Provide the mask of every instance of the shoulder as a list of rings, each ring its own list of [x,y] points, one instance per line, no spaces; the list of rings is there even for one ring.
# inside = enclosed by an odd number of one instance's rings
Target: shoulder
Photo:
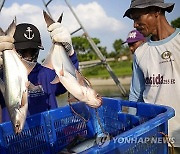
[[[146,41],[145,43],[144,43],[137,48],[134,54],[135,54],[134,58],[135,58],[137,62],[139,61],[144,57],[149,45],[148,44]]]
[[[180,33],[180,28],[176,28],[176,30],[178,33],[179,35]]]

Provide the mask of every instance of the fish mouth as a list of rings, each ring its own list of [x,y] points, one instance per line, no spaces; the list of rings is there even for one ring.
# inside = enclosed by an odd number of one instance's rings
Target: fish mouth
[[[99,101],[102,102],[102,96],[98,94],[96,96]]]
[[[101,97],[98,93],[96,96],[96,97],[98,101],[98,103],[97,108],[101,106],[103,101],[102,96]]]
[[[15,134],[17,134],[21,133],[22,129],[20,127],[20,121],[16,121],[18,122],[16,123],[14,128],[15,130]]]

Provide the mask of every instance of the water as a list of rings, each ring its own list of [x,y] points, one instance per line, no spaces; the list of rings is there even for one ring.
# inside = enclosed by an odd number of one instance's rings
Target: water
[[[114,97],[118,98],[127,99],[127,97],[123,97],[119,88],[115,85],[99,85],[97,86],[93,86],[93,88],[102,96],[107,97],[111,97],[115,98]],[[57,97],[58,105],[59,106],[63,106],[68,104],[67,101],[68,97],[67,93],[64,94]],[[127,92],[128,94],[129,92],[129,86],[130,86],[128,83],[127,85],[123,85]]]

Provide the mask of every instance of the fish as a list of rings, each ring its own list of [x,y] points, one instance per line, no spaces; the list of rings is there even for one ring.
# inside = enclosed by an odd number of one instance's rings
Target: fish
[[[96,145],[97,145],[96,140],[96,138],[94,138],[86,140],[79,144],[70,149],[70,152],[79,153],[84,151]]]
[[[92,87],[88,81],[74,66],[70,59],[68,54],[65,50],[63,45],[67,45],[67,42],[63,42],[61,43],[53,43],[53,44],[49,53],[47,57],[42,65],[53,70],[55,70],[57,76],[55,78],[51,83],[54,84],[60,82],[62,83],[69,93],[71,93],[75,99],[72,98],[67,100],[72,103],[76,98],[76,100],[84,102],[89,106],[93,108],[98,108],[102,103],[102,98]],[[48,27],[55,22],[54,21],[45,11],[43,11],[45,22],[46,20],[47,27]],[[61,22],[62,18],[62,14],[58,21],[59,22]]]
[[[36,64],[36,63],[27,62],[27,61],[22,59],[18,54],[15,49],[14,47],[12,50],[5,50],[3,53],[3,82],[1,79],[0,84],[2,93],[5,100],[5,103],[8,110],[13,127],[15,133],[18,134],[22,131],[24,126],[27,114],[28,106],[28,87],[30,83],[28,80],[28,75],[32,70]],[[13,21],[5,32],[0,27],[0,36],[5,35],[13,37],[16,27],[16,20],[14,19]]]
[[[67,145],[64,149],[57,153],[60,154],[66,154],[79,153],[84,151],[98,144],[96,142],[96,137],[91,138],[87,139],[86,138],[79,135],[78,135],[76,136],[75,136],[71,143]]]
[[[71,143],[70,143],[62,150],[57,154],[62,154],[79,153],[84,152],[84,151],[89,149],[95,146],[99,146],[99,147],[103,146],[107,146],[112,138],[112,136],[107,133],[104,133],[100,134],[95,134],[95,136],[91,138],[86,138],[79,135],[75,136]]]

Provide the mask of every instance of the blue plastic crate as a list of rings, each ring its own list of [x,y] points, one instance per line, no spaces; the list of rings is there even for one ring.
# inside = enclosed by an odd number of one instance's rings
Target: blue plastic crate
[[[90,119],[88,121],[84,121],[81,117],[73,113],[69,106],[62,107],[54,110],[48,111],[28,117],[23,130],[18,136],[14,134],[11,122],[0,124],[0,153],[6,153],[10,154],[21,153],[31,154],[50,153],[57,153],[68,146],[74,139],[78,135],[87,139],[95,137],[95,135],[103,133],[97,119],[95,110],[86,106],[84,103],[81,102],[73,104],[73,108],[86,119]],[[131,102],[110,98],[103,98],[103,104],[97,111],[104,131],[109,133],[112,137],[111,141],[107,141],[102,145],[97,145],[82,152],[83,153],[108,153],[143,154],[160,153],[167,154],[167,143],[153,143],[149,142],[145,143],[133,142],[128,143],[128,138],[133,139],[138,139],[153,138],[157,137],[162,139],[162,135],[158,132],[163,132],[167,135],[168,125],[168,120],[174,116],[174,110],[170,107],[154,105],[152,104]],[[137,109],[137,115],[132,115],[122,112],[123,107],[129,107],[129,106]],[[115,142],[115,139],[127,139],[127,142]]]

